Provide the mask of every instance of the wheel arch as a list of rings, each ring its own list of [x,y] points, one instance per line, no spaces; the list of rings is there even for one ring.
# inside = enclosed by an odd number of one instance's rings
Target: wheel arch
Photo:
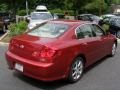
[[[118,44],[117,40],[118,39],[114,40],[114,43],[116,44],[116,48]]]
[[[80,54],[78,55],[74,58],[80,57],[84,58],[83,59],[84,66],[86,66],[87,60],[86,61],[86,56],[84,54]]]

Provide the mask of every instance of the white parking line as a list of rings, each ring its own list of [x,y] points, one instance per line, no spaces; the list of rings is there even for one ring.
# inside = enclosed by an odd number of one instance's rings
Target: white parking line
[[[1,40],[10,32],[8,31],[0,37],[0,41]]]

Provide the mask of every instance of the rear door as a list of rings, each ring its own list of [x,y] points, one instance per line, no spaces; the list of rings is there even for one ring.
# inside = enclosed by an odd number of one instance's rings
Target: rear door
[[[92,29],[93,29],[92,26],[92,24],[85,24],[87,25],[83,25],[79,27],[76,31],[77,36],[78,40],[78,41],[81,47],[81,44],[85,46],[83,46],[85,49],[85,54],[87,59],[87,63],[88,65],[94,62],[100,58],[100,49],[102,52],[101,47],[101,38],[99,37],[95,37],[95,34]]]
[[[104,31],[97,25],[94,24],[92,25],[93,29],[94,34],[95,32],[95,37],[99,39],[99,42],[101,42],[100,45],[101,43],[99,52],[101,57],[105,56],[110,52],[110,48],[112,48],[111,44],[112,46],[112,38],[110,38],[110,35],[106,35]]]

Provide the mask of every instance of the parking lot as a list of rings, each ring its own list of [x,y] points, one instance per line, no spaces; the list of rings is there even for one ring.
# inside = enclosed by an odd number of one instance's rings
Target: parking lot
[[[30,78],[24,76],[14,71],[10,71],[7,67],[6,61],[4,56],[8,46],[0,45],[0,86],[1,90],[119,90],[120,86],[119,83],[120,85],[120,54],[119,56],[120,50],[120,45],[118,45],[117,53],[115,57],[106,57],[101,60],[95,64],[86,69],[86,71],[82,79],[78,82],[73,84],[69,84],[65,81],[64,80],[52,82],[47,82],[47,83]]]

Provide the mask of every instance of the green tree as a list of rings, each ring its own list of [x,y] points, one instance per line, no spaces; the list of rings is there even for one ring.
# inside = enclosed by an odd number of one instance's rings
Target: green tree
[[[0,11],[4,12],[8,10],[8,5],[4,4],[0,4]]]
[[[64,0],[65,8],[66,9],[70,10],[69,9],[73,10],[75,15],[78,14],[82,7],[85,6],[86,3],[91,2],[91,0],[83,0],[85,1],[79,0]]]
[[[104,0],[93,0],[93,2],[86,4],[87,5],[82,8],[86,10],[84,11],[90,12],[88,13],[99,14],[100,15],[104,13],[107,9],[108,8],[106,2],[105,4]]]
[[[112,0],[112,3],[115,4],[120,4],[120,0]]]

